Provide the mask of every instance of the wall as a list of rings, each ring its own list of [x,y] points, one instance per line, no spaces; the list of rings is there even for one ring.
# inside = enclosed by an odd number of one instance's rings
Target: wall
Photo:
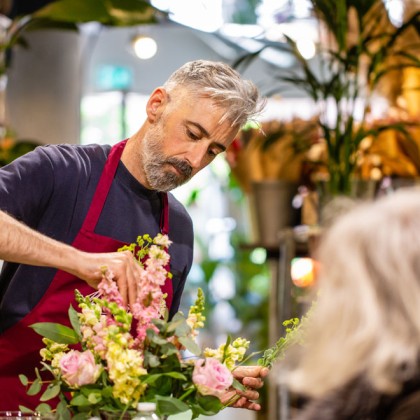
[[[78,141],[80,129],[79,107],[80,97],[80,81],[82,68],[80,51],[81,39],[76,32],[48,30],[44,31],[33,32],[26,36],[29,45],[26,49],[19,46],[15,47],[12,53],[11,67],[8,72],[7,101],[6,109],[7,120],[19,139],[32,139],[44,143],[59,143],[63,142],[74,143]]]

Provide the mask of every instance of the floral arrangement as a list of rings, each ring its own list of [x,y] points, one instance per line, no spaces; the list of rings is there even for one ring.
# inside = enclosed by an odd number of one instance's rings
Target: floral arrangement
[[[45,347],[41,351],[43,371],[50,371],[52,378],[47,384],[41,378],[39,370],[35,369],[37,377],[31,384],[26,376],[20,375],[21,382],[28,387],[28,395],[40,395],[41,404],[34,410],[41,413],[48,413],[55,410],[58,418],[88,418],[108,412],[120,415],[133,414],[139,402],[152,401],[156,403],[158,415],[171,415],[191,410],[193,419],[203,415],[213,415],[232,403],[238,398],[235,389],[244,390],[243,384],[234,379],[232,372],[241,363],[246,363],[245,355],[250,342],[240,337],[234,340],[230,338],[218,348],[201,351],[196,340],[198,329],[204,326],[204,296],[200,288],[195,303],[191,306],[186,317],[180,311],[169,321],[161,286],[169,274],[164,267],[169,261],[168,249],[170,242],[166,236],[159,234],[153,240],[148,234],[137,238],[137,243],[121,248],[131,250],[142,267],[142,275],[139,281],[137,302],[127,311],[110,271],[104,270],[97,296],[83,296],[76,290],[76,298],[80,311],[70,307],[69,316],[72,328],[56,323],[38,323],[31,326],[37,333],[42,334]],[[275,347],[265,353],[258,363],[268,367],[279,354]],[[54,409],[48,404],[50,400],[57,401]],[[31,411],[21,405],[20,410]]]

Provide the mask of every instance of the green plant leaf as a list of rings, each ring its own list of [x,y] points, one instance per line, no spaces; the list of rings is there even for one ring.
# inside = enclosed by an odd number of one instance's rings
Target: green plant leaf
[[[106,3],[108,12],[113,21],[114,25],[124,26],[135,25],[145,23],[156,23],[156,15],[158,11],[157,9],[153,8],[149,2],[138,0],[108,0]]]
[[[20,405],[19,406],[19,410],[24,413],[33,413],[33,410],[30,409],[24,406]]]
[[[49,404],[44,403],[42,403],[38,405],[35,410],[38,413],[43,414],[47,414],[52,413],[52,409]]]
[[[59,394],[61,389],[59,383],[54,383],[56,384],[49,384],[47,388],[40,398],[40,401],[47,401],[55,397]]]
[[[71,413],[69,409],[67,407],[67,403],[64,401],[60,401],[56,408],[56,412],[60,420],[70,420],[71,418]]]
[[[206,416],[211,416],[216,414],[224,408],[224,406],[218,398],[214,396],[203,396],[199,395],[197,398],[197,401],[201,409],[201,414],[202,414]]]
[[[73,306],[70,305],[68,312],[70,322],[73,329],[79,338],[80,341],[82,337],[80,330],[80,323],[78,313],[73,307]]]
[[[70,405],[75,406],[88,406],[91,404],[89,400],[86,396],[79,394],[78,394],[70,401]]]
[[[142,382],[149,385],[154,383],[159,379],[164,376],[169,377],[180,380],[187,380],[186,376],[179,372],[168,372],[155,374],[147,375],[141,378]]]
[[[144,362],[145,366],[152,367],[156,367],[160,365],[160,358],[157,356],[149,352],[145,352],[144,357]]]
[[[68,327],[61,324],[49,322],[42,322],[30,325],[30,327],[34,329],[34,331],[42,336],[50,339],[58,343],[63,344],[75,344],[79,343],[79,339],[75,331]]]
[[[179,341],[188,351],[197,356],[198,356],[201,354],[201,350],[197,343],[192,339],[188,337],[179,337]]]
[[[19,378],[20,382],[25,386],[28,385],[28,379],[25,375],[21,374],[20,373]]]
[[[236,389],[242,391],[246,391],[247,389],[241,382],[234,378],[233,381],[232,386]]]
[[[157,13],[164,16],[164,13],[155,8],[148,2],[140,0],[91,0],[87,1],[83,0],[59,0],[48,4],[37,11],[33,15],[34,18],[41,18],[50,20],[54,22],[81,23],[96,21],[108,26],[125,26],[149,23],[155,23]]]
[[[32,15],[35,17],[45,18],[57,21],[78,23],[94,21],[105,23],[109,22],[109,15],[103,0],[91,0],[87,1],[67,0],[59,0],[48,4],[37,11]]]
[[[185,403],[176,398],[170,397],[166,397],[157,395],[156,397],[157,413],[161,415],[174,415],[179,413],[184,412],[189,410],[189,406]]]
[[[41,380],[38,378],[34,380],[34,381],[29,388],[27,392],[27,394],[32,396],[35,395],[40,392],[42,384],[41,385]]]

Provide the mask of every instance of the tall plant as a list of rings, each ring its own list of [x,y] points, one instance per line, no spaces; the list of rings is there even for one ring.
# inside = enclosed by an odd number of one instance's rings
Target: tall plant
[[[391,128],[408,133],[404,124],[397,123],[377,126],[373,129],[367,127],[366,120],[371,107],[372,96],[387,74],[409,67],[420,68],[420,11],[413,12],[400,26],[396,27],[391,24],[382,0],[311,0],[313,11],[320,24],[320,29],[326,31],[328,41],[319,47],[316,66],[302,56],[294,40],[286,36],[286,43],[268,45],[290,52],[299,66],[289,73],[278,75],[279,80],[303,90],[315,103],[318,109],[318,122],[327,146],[328,155],[327,162],[328,175],[327,190],[331,195],[350,194],[352,177],[357,163],[357,152],[360,142],[367,136]],[[251,56],[243,57],[236,63],[239,67],[259,54],[259,52]]]

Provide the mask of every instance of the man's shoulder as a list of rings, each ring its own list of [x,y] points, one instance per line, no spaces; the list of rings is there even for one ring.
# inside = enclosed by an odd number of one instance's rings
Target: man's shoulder
[[[88,159],[96,158],[100,160],[106,160],[110,150],[111,146],[107,145],[93,144],[84,145],[76,144],[66,144],[51,144],[40,146],[35,150],[39,153],[42,153],[49,157],[53,161],[59,161],[63,159],[85,160]]]
[[[63,170],[68,171],[80,171],[80,173],[88,173],[96,168],[99,170],[103,167],[109,153],[111,146],[107,145],[91,144],[87,145],[73,144],[48,144],[36,148],[33,152],[38,154],[40,161],[48,161],[49,164],[54,172]]]
[[[192,226],[192,219],[184,205],[171,193],[168,193],[168,200],[170,208],[171,215],[172,219],[174,216],[177,217],[177,220],[181,220],[186,224]]]

